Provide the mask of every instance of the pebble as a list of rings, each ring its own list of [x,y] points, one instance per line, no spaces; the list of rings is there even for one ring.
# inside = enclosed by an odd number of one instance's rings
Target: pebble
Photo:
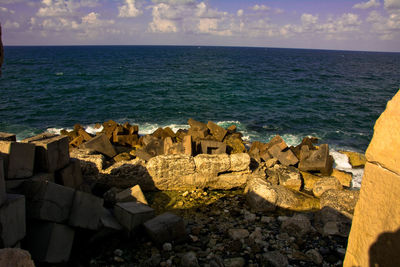
[[[164,243],[163,246],[163,250],[166,251],[172,251],[172,244],[170,243]]]
[[[114,251],[114,255],[120,257],[123,255],[123,251],[120,249],[115,249]]]

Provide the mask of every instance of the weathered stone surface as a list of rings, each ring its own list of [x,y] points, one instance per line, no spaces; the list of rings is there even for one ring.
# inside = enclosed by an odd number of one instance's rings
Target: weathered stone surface
[[[237,153],[229,156],[230,160],[230,166],[229,171],[245,171],[249,170],[250,160],[250,156],[246,153]]]
[[[246,152],[246,149],[243,143],[243,140],[239,137],[237,137],[233,135],[229,135],[225,137],[224,141],[227,145],[227,152],[231,154],[239,153],[243,153]]]
[[[9,267],[35,267],[35,265],[31,258],[31,256],[29,252],[25,250],[17,248],[6,248],[4,249],[0,249],[0,266]]]
[[[226,130],[220,126],[211,121],[208,121],[207,126],[210,131],[210,132],[215,139],[217,141],[222,142],[227,133],[227,130]]]
[[[266,266],[277,267],[288,266],[289,264],[287,257],[279,252],[280,251],[268,251],[262,255],[263,257],[263,262],[265,265]]]
[[[321,144],[318,150],[309,150],[309,146],[302,146],[300,154],[300,162],[298,166],[301,171],[318,171],[325,175],[331,175],[332,169],[333,159],[329,155],[329,148],[327,144]]]
[[[116,152],[109,139],[106,134],[101,134],[97,136],[88,141],[82,145],[84,148],[91,149],[106,156],[111,158],[115,156]]]
[[[184,147],[182,143],[174,143],[171,137],[166,137],[164,140],[164,154],[168,155],[175,154],[183,154],[184,152]]]
[[[195,162],[193,157],[186,155],[165,155],[151,158],[147,164],[146,167],[149,173],[153,180],[155,187],[161,190],[172,190],[181,186],[183,181],[183,177],[191,175],[195,173],[196,167]],[[173,176],[176,179],[172,179]]]
[[[226,153],[226,143],[216,141],[208,140],[202,140],[200,141],[201,153],[206,154],[222,154]]]
[[[132,232],[135,228],[149,220],[154,217],[154,209],[142,203],[136,202],[126,202],[122,203],[117,203],[114,208],[114,212],[115,216],[118,221],[128,232]]]
[[[5,176],[4,173],[4,165],[3,160],[0,156],[0,208],[6,200],[7,199],[6,192]]]
[[[134,187],[128,188],[122,191],[117,193],[115,196],[115,202],[131,202],[136,201],[147,205],[148,203],[139,185],[135,185]]]
[[[145,161],[149,161],[153,156],[146,152],[141,149],[137,150],[136,150],[134,154],[136,157]]]
[[[183,153],[190,156],[193,156],[193,148],[192,137],[191,135],[187,135],[183,137],[182,143],[183,149]]]
[[[291,189],[298,191],[300,190],[302,183],[302,182],[299,170],[297,168],[290,166],[280,165],[276,165],[273,167],[276,175],[278,176],[279,184]]]
[[[80,162],[82,174],[84,176],[90,176],[99,174],[103,169],[105,162],[105,158],[103,155],[97,154],[93,154],[93,151],[86,149],[73,149],[70,154],[72,159],[73,158],[77,158]]]
[[[25,201],[25,197],[22,195],[8,194],[5,202],[0,208],[0,247],[11,247],[24,238],[26,232]]]
[[[215,177],[208,177],[204,178],[204,187],[207,187],[211,189],[225,190],[229,190],[235,188],[240,188],[245,186],[247,182],[251,177],[251,172],[249,171],[243,171],[241,172],[231,172],[220,174],[214,178]]]
[[[399,237],[400,203],[400,198],[397,196],[400,191],[400,176],[394,172],[371,162],[366,163],[359,199],[355,209],[344,265],[345,266],[369,266],[370,263],[381,266],[396,266],[398,263],[398,252],[400,248]],[[382,144],[387,150],[387,158],[395,158],[400,154],[391,150],[394,148],[397,141],[387,136],[387,142],[395,142],[390,145]],[[388,131],[399,128],[399,124],[393,124],[387,125],[382,121],[374,128],[380,131],[380,127],[388,127]],[[376,157],[383,157],[380,151],[373,151],[379,155],[369,155],[367,149],[367,158],[382,160]],[[391,166],[392,159],[381,159],[385,162],[386,166]],[[381,257],[378,252],[384,252],[387,257]],[[383,118],[392,121],[392,118]],[[374,144],[373,150],[377,149]]]
[[[181,262],[181,266],[194,267],[199,267],[200,265],[198,263],[197,257],[195,252],[191,251],[186,253],[182,256]]]
[[[195,120],[191,118],[188,119],[188,124],[192,129],[196,130],[203,129],[207,129],[207,125],[206,124]]]
[[[125,152],[121,153],[117,155],[113,158],[115,162],[128,161],[132,159],[131,155],[129,153]]]
[[[235,229],[229,229],[228,231],[228,235],[231,239],[235,240],[239,240],[247,238],[250,234],[248,230],[246,229],[241,229],[243,228],[238,229],[234,228]]]
[[[68,262],[71,251],[75,234],[75,230],[65,225],[49,222],[32,221],[29,225],[26,240],[27,246],[34,260],[40,262],[55,263]]]
[[[318,139],[315,137],[304,137],[301,143],[295,147],[291,147],[292,152],[293,151],[297,158],[300,158],[300,153],[302,145],[303,146],[307,146],[309,149],[310,150],[316,150],[316,146],[315,148],[314,144],[318,143]]]
[[[351,151],[339,151],[339,152],[348,156],[349,160],[349,162],[353,168],[362,168],[365,166],[366,162],[366,156],[363,154]]]
[[[259,178],[253,178],[252,180],[248,181],[247,185],[244,192],[245,192],[247,200],[252,209],[256,211],[273,211],[277,208],[280,208],[297,211],[301,211],[314,210],[319,209],[320,204],[319,200],[305,194],[291,190],[283,186],[277,185],[272,185],[268,182],[263,179]]]
[[[316,197],[320,197],[323,193],[329,190],[341,190],[342,188],[342,186],[338,179],[334,177],[325,177],[321,179],[314,184],[313,193]]]
[[[82,177],[81,164],[80,160],[73,158],[72,157],[69,164],[64,168],[60,170],[55,172],[55,178],[56,182],[62,185],[72,188],[77,189],[81,185],[83,181]]]
[[[289,149],[282,151],[280,151],[280,147],[278,143],[277,145],[275,145],[268,150],[268,152],[273,158],[277,158],[281,164],[288,166],[291,165],[296,165],[299,161],[298,159],[293,152]]]
[[[143,149],[143,151],[147,153],[153,157],[164,154],[164,141],[160,139],[152,139]]]
[[[305,215],[301,214],[297,214],[293,216],[282,222],[281,229],[282,232],[287,232],[290,236],[294,236],[298,238],[301,238],[307,234],[311,231],[311,224],[310,219]]]
[[[123,227],[116,219],[109,210],[103,207],[103,210],[102,215],[100,219],[101,227],[117,231],[119,231],[123,229]]]
[[[2,132],[0,132],[0,141],[14,141],[15,143],[16,139],[16,135],[14,134]]]
[[[205,154],[201,154],[194,157],[194,161],[196,168],[196,172],[201,173],[206,175],[215,176],[220,173],[222,173],[228,171],[231,167],[231,162],[230,157],[226,154],[219,154],[211,155]]]
[[[144,226],[148,234],[153,241],[158,244],[162,244],[168,242],[179,240],[184,240],[187,236],[183,219],[180,217],[172,213],[166,212],[144,223]]]
[[[282,136],[277,135],[271,139],[267,144],[266,146],[266,150],[268,150],[274,146],[277,146],[281,152],[287,148],[287,144],[286,143],[281,137]]]
[[[352,217],[349,215],[353,215],[356,204],[359,198],[359,190],[349,190],[345,189],[343,190],[329,190],[325,192],[321,195],[320,200],[321,208],[329,207],[349,217]]]
[[[353,177],[352,173],[347,172],[335,169],[333,169],[331,176],[337,178],[342,185],[346,187],[351,187],[351,185]]]
[[[168,137],[172,138],[176,136],[175,135],[173,131],[168,127],[164,128],[166,129],[160,128],[159,128],[154,132],[152,133],[152,137],[153,136],[160,139],[164,139]]]
[[[22,143],[5,141],[0,141],[0,156],[2,156],[4,160],[4,171],[6,179],[14,179],[27,178],[33,175],[35,155],[35,145],[31,144]]]
[[[59,136],[53,134],[43,133],[27,139],[24,139],[23,142],[33,144],[36,146],[35,151],[35,170],[43,172],[53,172],[61,169],[68,165],[70,159],[69,150],[69,144],[68,137],[63,135]]]
[[[99,228],[99,224],[100,218],[102,214],[103,208],[103,199],[97,197],[88,193],[83,192],[79,191],[76,191],[74,197],[73,203],[71,209],[68,222],[71,226],[83,228],[85,229],[96,230]]]
[[[322,179],[322,177],[311,174],[311,173],[300,171],[302,178],[303,178],[304,190],[311,192],[313,191],[315,183]]]
[[[24,190],[24,194],[27,200],[27,213],[28,217],[32,218],[57,222],[63,222],[68,219],[74,196],[75,190],[71,188],[62,186],[51,182],[36,180],[29,180],[23,183]]]

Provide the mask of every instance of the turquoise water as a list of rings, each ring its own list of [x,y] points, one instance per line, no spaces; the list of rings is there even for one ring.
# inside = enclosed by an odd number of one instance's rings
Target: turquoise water
[[[289,144],[295,144],[308,135],[317,136],[334,147],[362,151],[366,149],[371,138],[375,121],[384,109],[387,101],[396,93],[400,85],[400,53],[382,53],[264,48],[145,46],[74,46],[70,47],[5,47],[5,62],[0,80],[0,131],[14,132],[21,138],[50,129],[71,128],[76,122],[88,126],[111,119],[121,122],[128,121],[139,125],[142,133],[147,133],[160,126],[172,126],[176,129],[186,126],[187,119],[191,117],[203,121],[213,120],[225,126],[235,122],[250,141],[267,141],[275,134],[281,134]]]

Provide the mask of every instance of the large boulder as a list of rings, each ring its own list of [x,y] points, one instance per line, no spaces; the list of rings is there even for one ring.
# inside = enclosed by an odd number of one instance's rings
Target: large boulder
[[[400,260],[398,256],[400,249],[400,229],[399,225],[400,217],[400,199],[398,195],[400,191],[400,154],[398,149],[400,145],[400,93],[399,91],[387,105],[386,109],[378,119],[374,128],[374,134],[370,144],[366,152],[367,163],[366,163],[358,202],[356,206],[344,262],[344,266],[400,266]]]
[[[264,212],[273,211],[279,208],[296,211],[303,211],[316,210],[320,208],[319,200],[307,195],[300,192],[294,191],[283,186],[277,185],[273,185],[260,177],[256,177],[247,182],[245,190],[246,197],[249,204],[254,211],[259,211]]]
[[[301,171],[313,171],[322,173],[324,175],[330,175],[332,171],[333,159],[329,154],[329,148],[327,144],[322,144],[318,150],[310,150],[308,146],[305,145],[301,147],[300,156],[300,161],[298,166]]]
[[[321,208],[328,207],[333,209],[349,217],[352,217],[357,202],[359,198],[359,190],[352,190],[345,189],[341,190],[329,190],[323,193],[320,198],[320,202]]]

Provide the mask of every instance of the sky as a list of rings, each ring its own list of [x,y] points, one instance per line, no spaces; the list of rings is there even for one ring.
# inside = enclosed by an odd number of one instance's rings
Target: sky
[[[8,45],[191,45],[276,47],[375,51],[393,51],[400,52],[400,0],[257,0],[240,1],[236,0],[84,0],[39,0],[35,1],[13,0],[0,0],[0,20],[3,30],[3,44]]]

